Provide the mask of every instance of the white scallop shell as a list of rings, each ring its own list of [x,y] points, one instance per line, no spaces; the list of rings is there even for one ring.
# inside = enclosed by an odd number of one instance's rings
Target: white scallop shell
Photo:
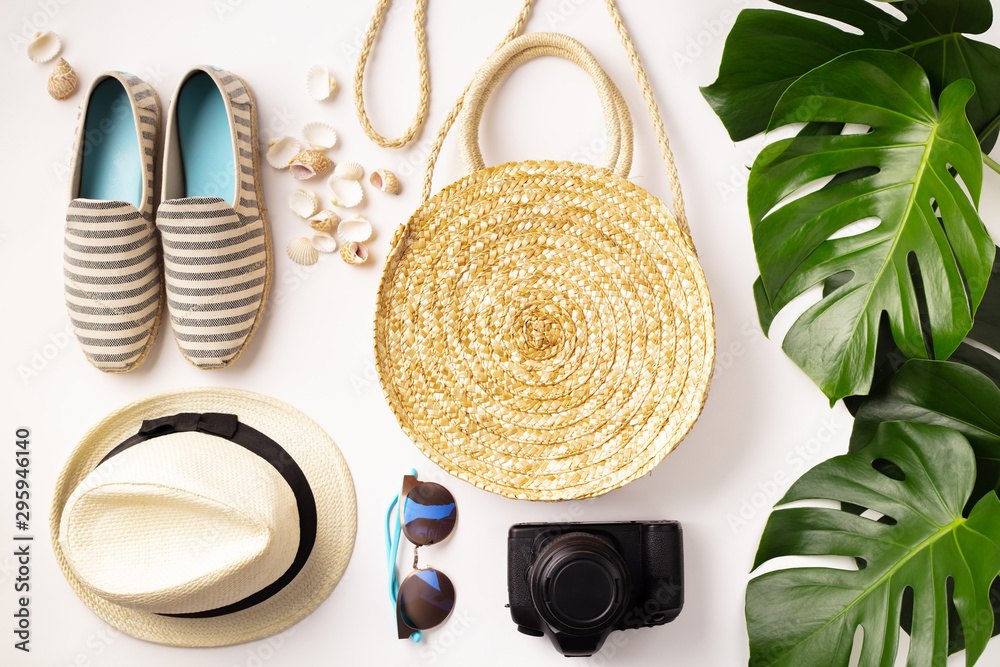
[[[290,209],[302,218],[308,218],[317,212],[319,204],[319,198],[315,193],[305,190],[299,189],[294,191],[289,195],[288,202]]]
[[[321,101],[327,99],[332,93],[336,86],[336,81],[330,74],[327,68],[322,65],[314,65],[308,70],[306,78],[306,86],[309,96],[316,101]]]
[[[333,175],[327,181],[331,194],[331,198],[334,205],[346,208],[350,208],[360,205],[364,199],[364,192],[361,183],[357,181],[344,179]]]
[[[335,146],[338,140],[338,136],[334,129],[326,123],[319,121],[313,121],[302,127],[302,134],[305,140],[316,149],[324,150],[329,149]]]
[[[337,230],[337,235],[342,244],[346,244],[352,242],[363,242],[368,240],[372,234],[372,226],[369,220],[361,216],[351,216],[353,217],[341,221]]]
[[[344,262],[353,265],[359,265],[364,263],[368,258],[368,250],[364,243],[356,242],[350,242],[345,244],[341,248],[340,255]]]
[[[301,147],[300,143],[292,137],[285,136],[274,139],[269,142],[266,158],[270,165],[277,169],[285,169],[289,167],[292,160],[296,155],[300,153]]]
[[[337,165],[334,172],[335,176],[342,179],[349,180],[360,181],[364,174],[364,169],[362,165],[356,162],[342,162]]]
[[[313,245],[311,239],[304,237],[300,237],[292,240],[287,246],[286,251],[291,260],[301,265],[307,266],[315,264],[319,259],[319,252]]]
[[[59,55],[62,47],[61,40],[57,34],[49,31],[34,33],[30,42],[27,47],[27,55],[30,60],[35,63],[44,63],[49,61]]]
[[[338,244],[336,239],[330,236],[323,234],[313,235],[311,242],[312,246],[320,253],[331,253],[337,250]]]
[[[322,210],[310,219],[310,227],[318,232],[327,233],[332,233],[340,221],[340,217],[333,211],[327,210]]]
[[[399,190],[399,184],[398,179],[394,173],[390,171],[382,169],[378,169],[371,174],[370,179],[370,183],[379,190],[388,194],[397,194]]]

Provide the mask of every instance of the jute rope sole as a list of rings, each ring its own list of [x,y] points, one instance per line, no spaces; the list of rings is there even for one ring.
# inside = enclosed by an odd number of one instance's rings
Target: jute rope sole
[[[591,497],[608,492],[646,474],[684,438],[702,410],[714,363],[714,325],[709,293],[696,256],[670,210],[648,192],[605,170],[569,162],[527,161],[480,170],[446,188],[419,209],[397,234],[380,286],[375,324],[376,360],[385,395],[404,432],[440,467],[480,488],[512,498],[550,500]]]

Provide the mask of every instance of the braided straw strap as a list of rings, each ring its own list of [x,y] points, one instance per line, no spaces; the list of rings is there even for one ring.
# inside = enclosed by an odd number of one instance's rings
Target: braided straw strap
[[[608,154],[605,168],[616,173],[622,178],[628,178],[633,158],[633,132],[631,114],[620,91],[588,50],[578,41],[565,35],[553,33],[532,33],[513,40],[495,53],[479,71],[468,90],[463,111],[459,118],[459,148],[463,166],[468,174],[486,167],[478,142],[478,129],[490,94],[510,70],[529,60],[546,55],[561,57],[577,64],[591,76],[598,90],[607,125]]]

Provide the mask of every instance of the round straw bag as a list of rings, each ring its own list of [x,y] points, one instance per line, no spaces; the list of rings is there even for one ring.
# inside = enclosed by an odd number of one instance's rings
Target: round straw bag
[[[649,472],[683,439],[702,412],[714,364],[714,324],[709,292],[686,228],[657,198],[626,180],[632,159],[632,121],[620,92],[581,43],[562,35],[535,33],[512,40],[486,63],[468,90],[459,124],[460,153],[468,175],[425,202],[395,235],[379,289],[375,325],[376,362],[385,397],[403,429],[424,454],[448,472],[483,489],[513,498],[547,501],[592,497],[611,491]],[[598,88],[608,124],[609,154],[605,168],[555,161],[526,161],[485,168],[477,141],[478,127],[488,95],[512,67],[543,54],[567,58],[589,72]],[[674,185],[676,177],[665,136],[659,132]],[[649,88],[636,56],[633,61],[645,89]],[[684,211],[676,187],[675,208]]]

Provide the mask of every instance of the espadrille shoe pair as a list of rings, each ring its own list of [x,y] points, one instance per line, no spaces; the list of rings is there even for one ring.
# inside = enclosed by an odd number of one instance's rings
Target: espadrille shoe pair
[[[228,366],[245,351],[260,322],[268,297],[273,265],[269,225],[260,181],[256,109],[251,91],[239,77],[212,67],[196,67],[185,74],[176,90],[166,128],[159,206],[154,192],[161,110],[156,92],[140,78],[112,70],[96,77],[80,110],[65,235],[64,273],[66,302],[76,335],[89,362],[103,372],[125,373],[141,365],[155,342],[166,300],[175,338],[185,358],[200,369],[216,369]]]

